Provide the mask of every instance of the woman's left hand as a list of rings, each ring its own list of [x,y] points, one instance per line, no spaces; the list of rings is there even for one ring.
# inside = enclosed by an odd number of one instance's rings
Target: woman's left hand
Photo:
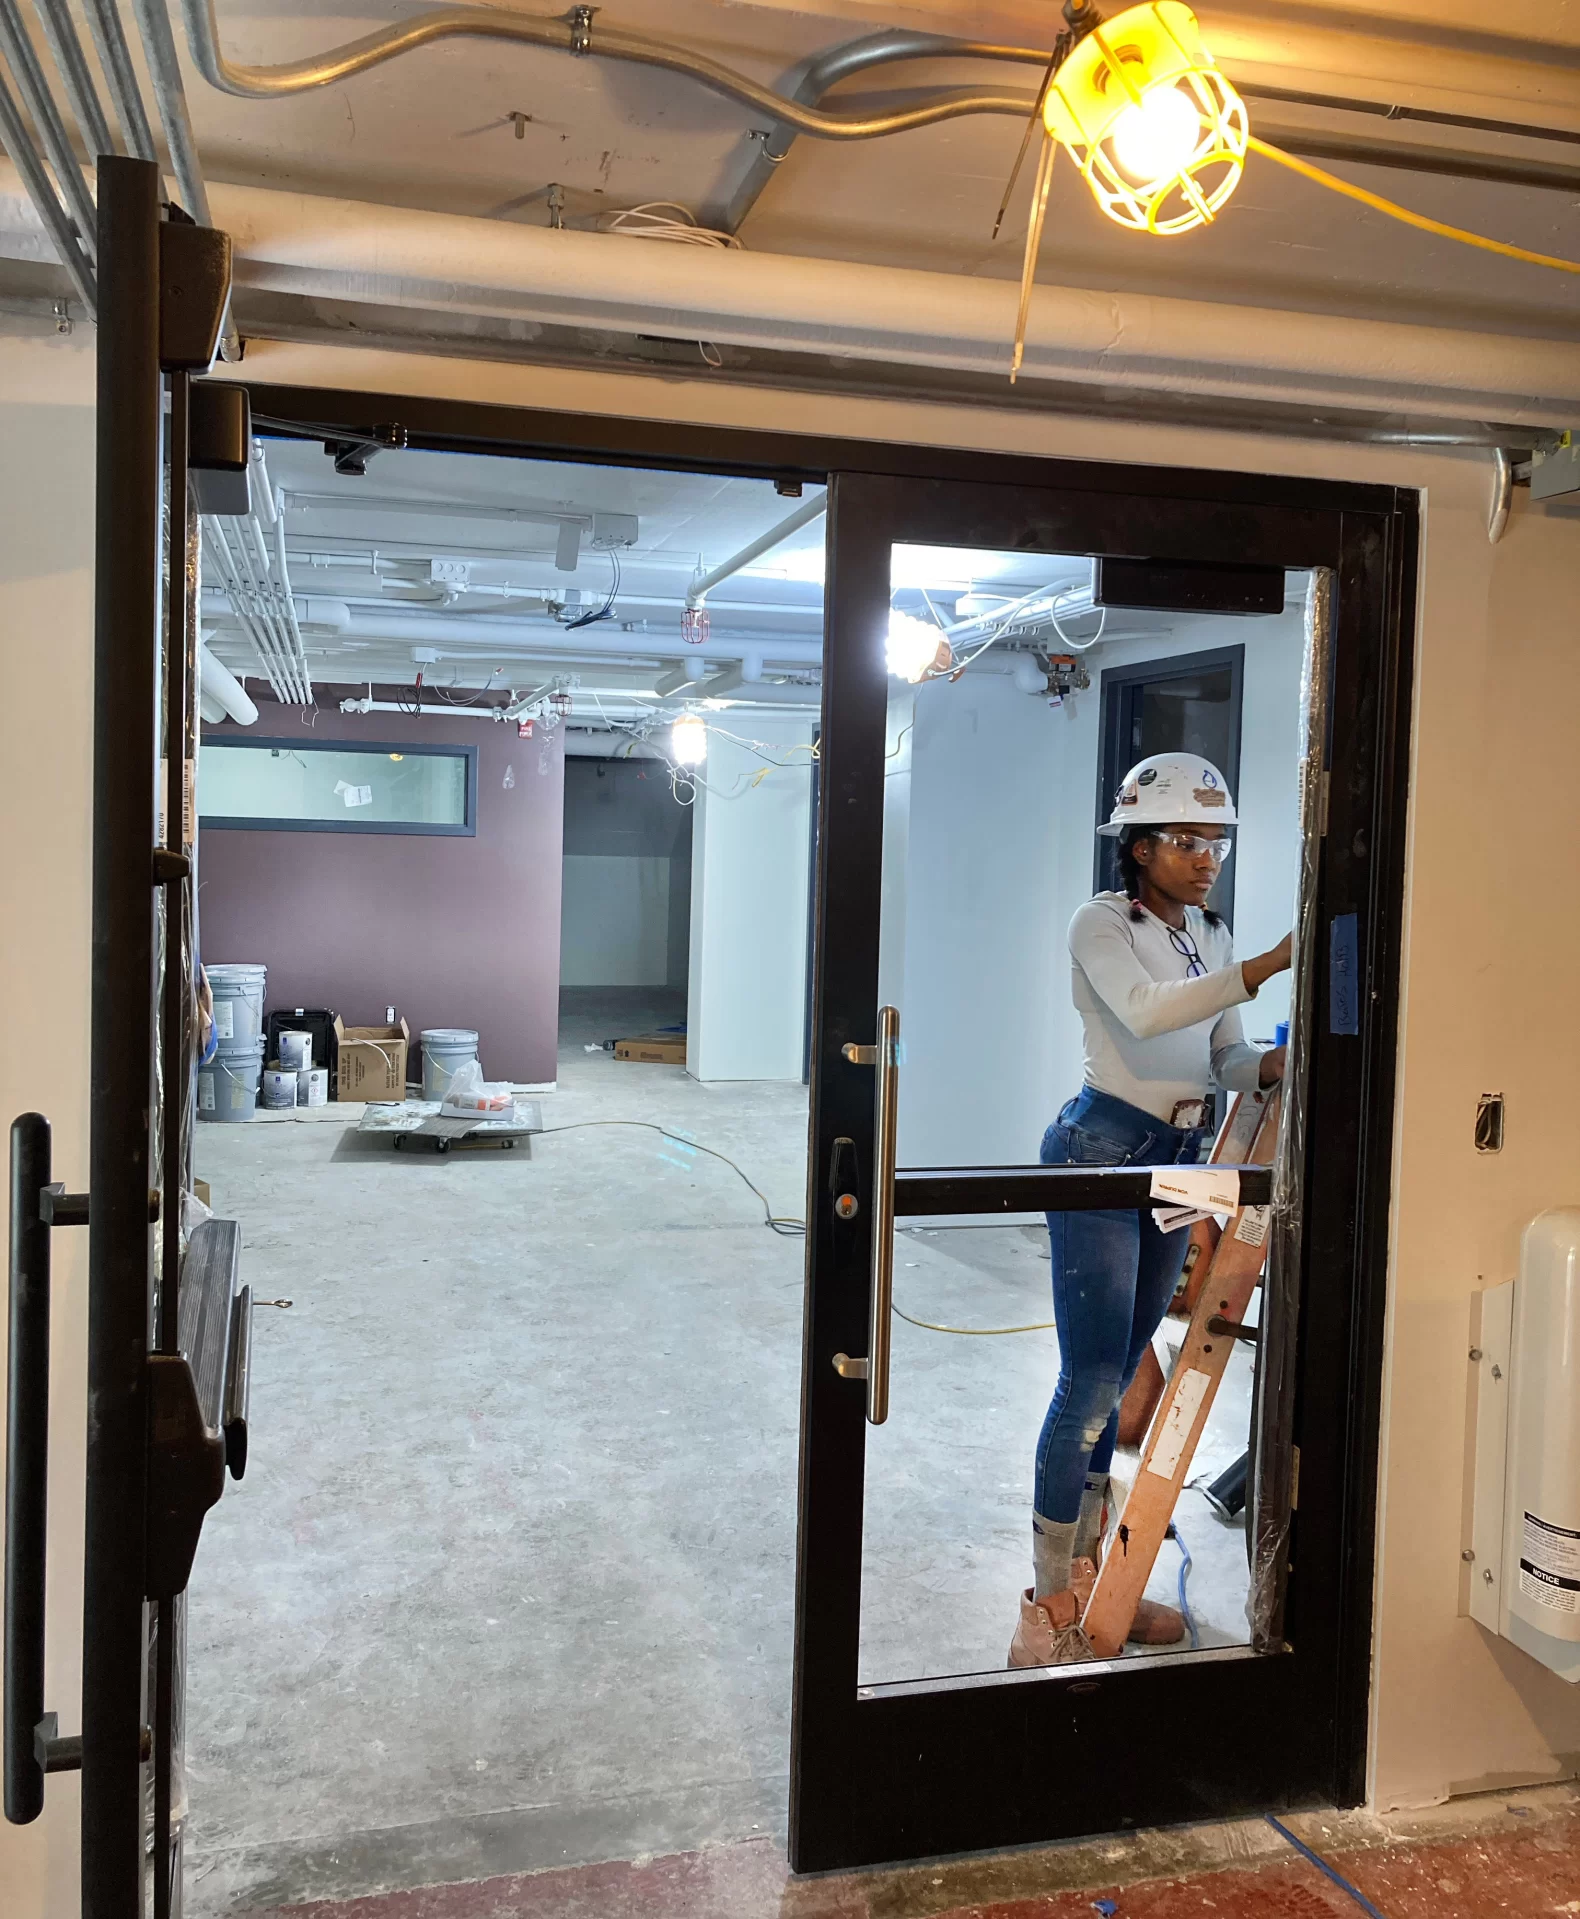
[[[1281,1082],[1285,1073],[1287,1054],[1287,1046],[1278,1046],[1261,1053],[1259,1083],[1264,1088]]]

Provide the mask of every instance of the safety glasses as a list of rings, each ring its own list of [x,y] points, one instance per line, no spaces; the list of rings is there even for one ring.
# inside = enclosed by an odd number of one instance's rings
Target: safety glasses
[[[1217,867],[1221,867],[1231,855],[1233,843],[1229,838],[1210,838],[1179,832],[1163,831],[1153,836],[1189,856],[1195,858],[1205,853]]]

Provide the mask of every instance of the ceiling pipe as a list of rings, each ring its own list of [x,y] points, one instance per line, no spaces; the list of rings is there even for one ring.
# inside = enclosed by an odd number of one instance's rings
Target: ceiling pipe
[[[711,590],[784,542],[800,529],[827,512],[827,496],[826,492],[806,501],[791,514],[694,582],[686,595],[685,606],[689,610],[700,608]]]
[[[258,709],[239,681],[226,665],[211,653],[205,643],[199,652],[200,686],[203,699],[219,706],[224,714],[241,725],[252,725],[258,720]]]
[[[91,161],[114,151],[106,115],[67,0],[35,0],[36,10],[64,90],[79,129],[85,153]]]
[[[114,0],[83,0],[84,12],[120,127],[125,149],[133,157],[149,160],[157,159],[154,141],[143,103],[130,50]]]
[[[59,197],[44,165],[33,146],[28,127],[4,79],[0,75],[0,142],[7,151],[25,190],[28,207],[41,228],[90,318],[97,314],[97,295],[92,266],[84,253],[75,224]]]
[[[1013,281],[732,250],[628,245],[613,235],[549,230],[216,182],[210,189],[216,217],[235,242],[242,282],[269,290],[414,308],[694,339],[995,375],[1006,373],[1017,293]],[[1384,413],[1549,430],[1580,418],[1580,359],[1570,341],[1042,285],[1031,313],[1025,375],[1096,388],[1323,408],[1361,406]],[[0,251],[44,258],[40,222],[22,194],[0,185]]]
[[[77,228],[82,250],[91,263],[96,258],[97,212],[63,120],[40,65],[17,0],[0,0],[0,45],[21,99],[37,131],[50,165]]]

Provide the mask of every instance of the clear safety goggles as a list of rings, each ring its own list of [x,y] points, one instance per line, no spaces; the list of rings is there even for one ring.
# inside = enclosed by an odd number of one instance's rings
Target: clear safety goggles
[[[1205,854],[1216,866],[1221,867],[1231,855],[1233,843],[1228,837],[1214,838],[1174,831],[1160,831],[1153,836],[1193,859]]]

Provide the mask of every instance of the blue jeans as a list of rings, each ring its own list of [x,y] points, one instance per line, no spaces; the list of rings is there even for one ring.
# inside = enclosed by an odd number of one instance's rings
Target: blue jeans
[[[1077,1519],[1086,1476],[1108,1473],[1118,1432],[1118,1404],[1174,1294],[1190,1239],[1187,1230],[1160,1233],[1147,1213],[1128,1210],[1047,1213],[1050,1240],[1052,1289],[1060,1352],[1060,1374],[1037,1446],[1034,1510],[1045,1519],[1066,1524]],[[1111,1095],[1086,1087],[1062,1111],[1043,1137],[1039,1158],[1046,1165],[1145,1166],[1197,1160],[1206,1129],[1181,1130]]]

